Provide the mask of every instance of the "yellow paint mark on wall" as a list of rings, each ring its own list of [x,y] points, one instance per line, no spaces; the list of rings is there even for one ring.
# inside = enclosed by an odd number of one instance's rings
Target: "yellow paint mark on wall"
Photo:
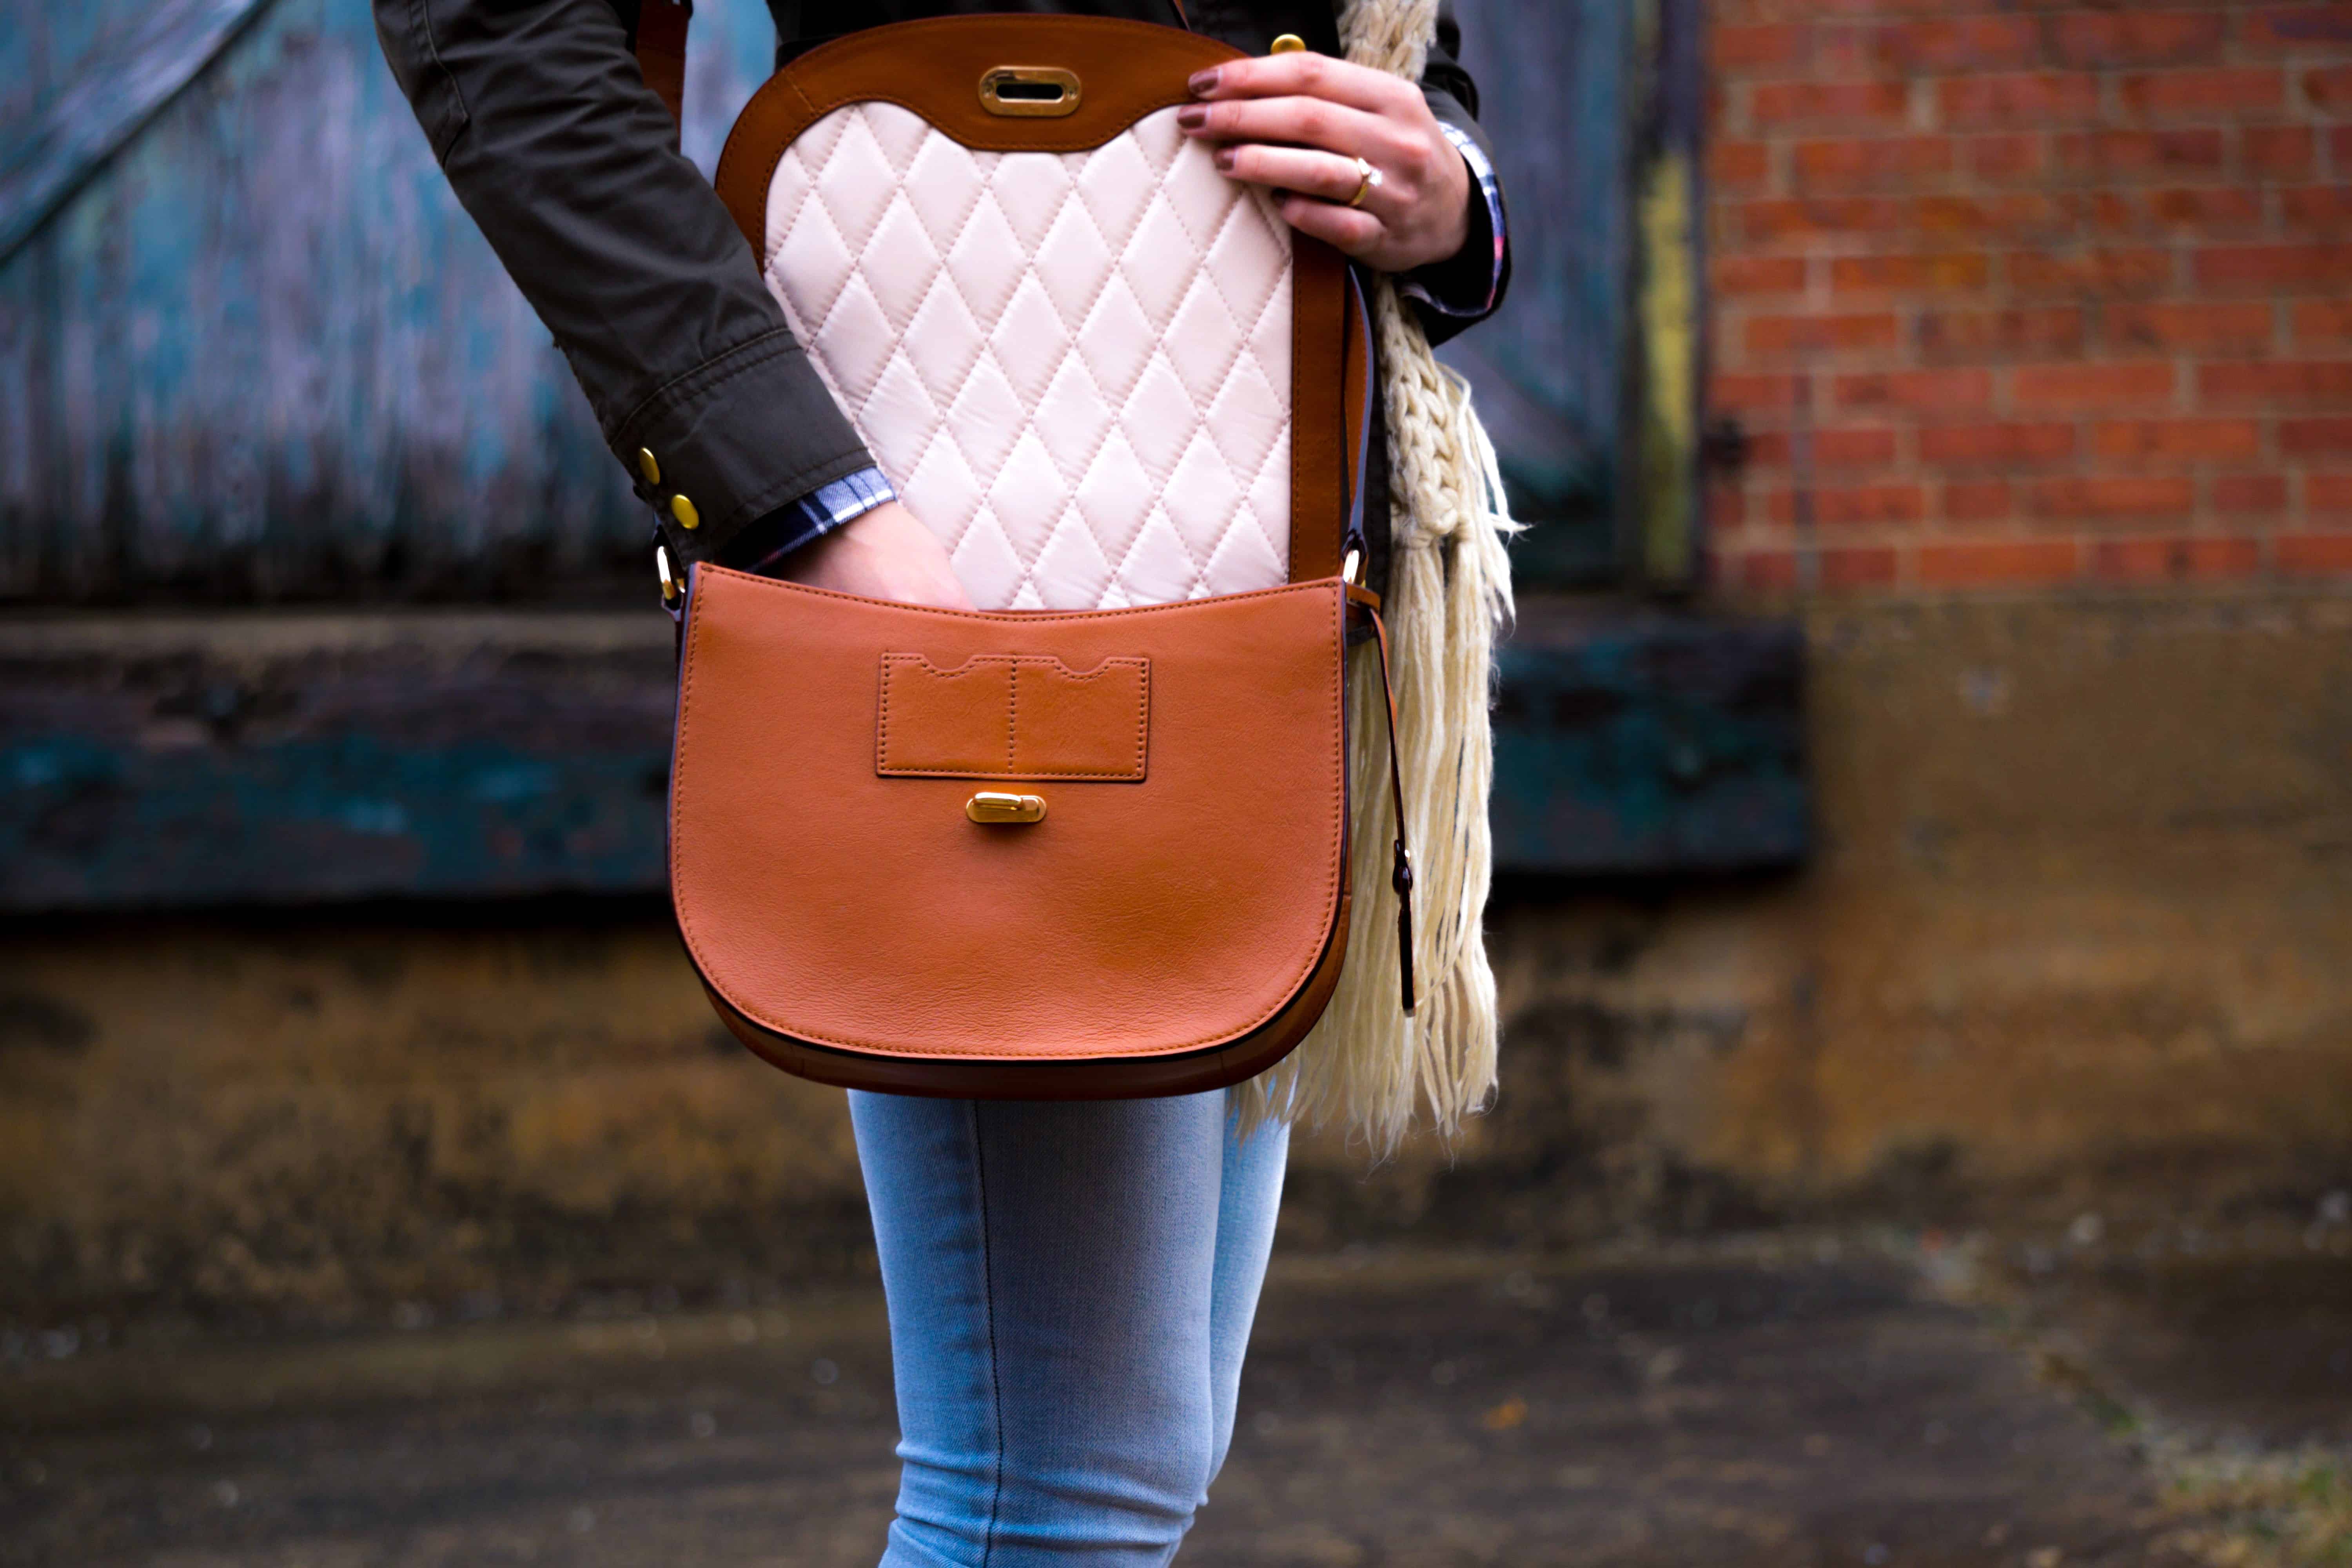
[[[1642,416],[1642,546],[1644,574],[1654,584],[1678,584],[1687,579],[1694,560],[1697,433],[1696,386],[1698,305],[1691,174],[1686,155],[1670,152],[1651,166],[1637,208],[1642,256],[1639,309],[1644,374]]]

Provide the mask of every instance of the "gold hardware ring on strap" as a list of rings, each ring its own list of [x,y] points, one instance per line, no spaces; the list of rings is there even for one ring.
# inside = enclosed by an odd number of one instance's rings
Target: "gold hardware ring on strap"
[[[1066,117],[1076,111],[1082,93],[1081,79],[1073,71],[1057,67],[998,66],[984,72],[979,83],[979,96],[985,111],[1002,117]]]

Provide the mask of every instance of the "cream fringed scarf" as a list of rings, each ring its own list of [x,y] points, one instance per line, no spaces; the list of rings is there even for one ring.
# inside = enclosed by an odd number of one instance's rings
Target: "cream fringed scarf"
[[[1417,322],[1384,279],[1373,296],[1390,444],[1394,544],[1385,611],[1391,639],[1409,843],[1415,868],[1415,965],[1422,994],[1414,1016],[1400,1010],[1395,961],[1396,896],[1391,888],[1391,825],[1379,672],[1369,647],[1359,647],[1351,671],[1351,788],[1356,806],[1349,959],[1331,1005],[1297,1051],[1238,1091],[1244,1127],[1270,1118],[1323,1123],[1339,1116],[1379,1154],[1394,1150],[1424,1109],[1433,1130],[1447,1137],[1483,1105],[1496,1082],[1497,1024],[1494,984],[1481,930],[1492,868],[1486,807],[1492,770],[1489,719],[1493,637],[1513,606],[1505,538],[1517,528],[1507,515],[1493,447],[1470,406],[1467,384],[1436,362]],[[1349,0],[1339,22],[1348,59],[1418,80],[1435,26],[1437,0]]]

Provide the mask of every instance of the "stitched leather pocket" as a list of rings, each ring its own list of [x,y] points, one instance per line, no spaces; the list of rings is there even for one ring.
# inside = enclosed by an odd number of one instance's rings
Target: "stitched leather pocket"
[[[1142,658],[1110,658],[1081,675],[1051,656],[978,655],[944,672],[920,654],[892,652],[882,655],[877,737],[877,771],[883,775],[1084,779],[1137,782],[1146,777],[1149,737],[1150,660]]]

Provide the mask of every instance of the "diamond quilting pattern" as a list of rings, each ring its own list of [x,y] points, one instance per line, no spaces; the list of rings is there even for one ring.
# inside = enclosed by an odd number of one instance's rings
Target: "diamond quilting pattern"
[[[767,280],[817,366],[908,506],[947,543],[966,589],[982,608],[1074,610],[1166,602],[1274,586],[1286,577],[1289,523],[1291,279],[1289,233],[1263,193],[1226,180],[1162,110],[1100,148],[1075,153],[971,152],[898,105],[864,102],[826,114],[786,150],[772,180],[767,214]]]

